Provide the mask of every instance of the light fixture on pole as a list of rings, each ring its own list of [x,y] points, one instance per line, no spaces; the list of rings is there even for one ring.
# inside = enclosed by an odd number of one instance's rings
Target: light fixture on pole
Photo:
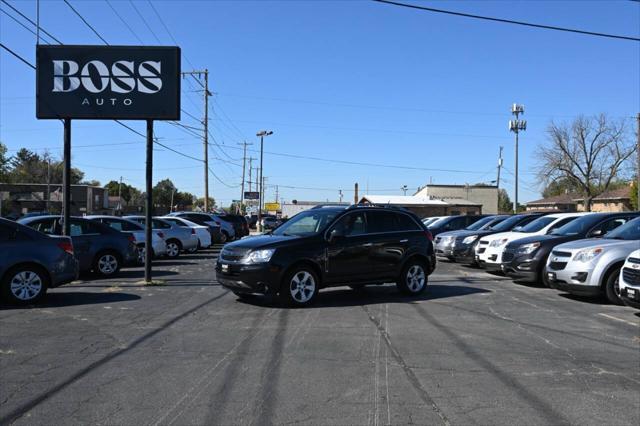
[[[408,186],[407,185],[403,185],[400,189],[403,191],[403,195],[406,196],[406,193],[408,189]]]
[[[260,138],[260,171],[259,180],[260,184],[259,197],[258,214],[256,227],[259,233],[262,231],[261,220],[262,215],[263,197],[263,144],[263,140],[265,136],[273,135],[273,131],[262,130],[255,135]]]
[[[526,131],[527,124],[526,120],[519,120],[519,115],[524,113],[524,106],[513,103],[511,114],[515,116],[515,120],[509,120],[509,130],[515,133],[515,198],[513,208],[514,213],[517,213],[518,203],[518,155],[519,131]]]

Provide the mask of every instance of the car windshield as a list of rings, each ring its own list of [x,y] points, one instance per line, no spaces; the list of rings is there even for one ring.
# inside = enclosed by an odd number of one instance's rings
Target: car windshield
[[[428,226],[440,218],[436,217],[432,217],[430,218],[424,218],[422,221],[425,226]]]
[[[453,216],[446,216],[437,219],[428,225],[428,228],[436,228],[441,226],[447,223],[452,217]]]
[[[312,209],[297,214],[272,232],[273,235],[294,236],[306,236],[316,234],[327,228],[325,227],[341,212],[334,210]]]
[[[491,224],[495,222],[496,218],[494,217],[486,217],[477,221],[465,228],[465,230],[479,230],[486,229],[486,227],[491,225]]]
[[[515,232],[530,233],[537,232],[541,230],[551,223],[558,219],[557,217],[550,217],[544,216],[546,217],[541,217],[533,221],[521,228]]]
[[[640,240],[640,217],[634,219],[619,227],[607,233],[604,237],[608,239],[629,240]]]
[[[502,232],[511,230],[514,226],[522,220],[522,216],[517,215],[519,216],[512,216],[504,220],[498,224],[490,228],[494,231]]]
[[[600,216],[587,215],[578,218],[563,226],[551,232],[551,235],[566,236],[572,236],[586,234],[587,231],[600,220]]]

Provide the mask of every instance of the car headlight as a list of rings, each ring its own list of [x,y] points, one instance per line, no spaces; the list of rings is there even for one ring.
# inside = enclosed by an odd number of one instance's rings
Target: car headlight
[[[575,261],[586,263],[591,261],[603,252],[603,248],[599,247],[595,247],[597,248],[593,248],[582,250],[577,253],[573,259]]]
[[[507,243],[508,241],[507,237],[502,239],[496,239],[492,241],[491,240],[490,247],[500,247]]]
[[[531,243],[522,245],[517,248],[516,253],[519,254],[523,254],[527,255],[533,253],[540,245],[539,241],[534,243]]]
[[[464,237],[463,244],[470,244],[474,242],[478,239],[478,236],[469,236],[465,238]]]
[[[260,250],[250,251],[243,259],[242,263],[249,264],[264,263],[269,262],[275,251],[275,249],[264,249]]]

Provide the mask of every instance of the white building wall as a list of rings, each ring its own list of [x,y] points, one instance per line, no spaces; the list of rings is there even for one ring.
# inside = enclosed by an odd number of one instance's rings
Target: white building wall
[[[495,186],[478,186],[456,185],[426,185],[414,195],[426,197],[429,196],[447,201],[463,200],[467,200],[472,202],[482,204],[482,214],[498,214],[498,188]]]

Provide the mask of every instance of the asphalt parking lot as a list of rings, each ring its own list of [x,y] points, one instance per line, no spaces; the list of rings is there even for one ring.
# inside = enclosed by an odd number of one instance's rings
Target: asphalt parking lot
[[[266,305],[258,298],[243,303],[216,283],[213,267],[217,251],[208,251],[156,263],[156,276],[163,285],[142,286],[142,268],[125,270],[118,279],[81,281],[51,291],[44,306],[20,309],[3,306],[0,311],[0,424],[176,424],[317,424],[356,425],[405,424],[577,424],[640,425],[640,315],[633,309],[561,295],[558,291],[513,284],[510,280],[454,264],[440,262],[425,294],[415,301],[399,296],[393,286],[375,287],[361,293],[345,288],[322,291],[316,304],[309,309],[284,309]]]

